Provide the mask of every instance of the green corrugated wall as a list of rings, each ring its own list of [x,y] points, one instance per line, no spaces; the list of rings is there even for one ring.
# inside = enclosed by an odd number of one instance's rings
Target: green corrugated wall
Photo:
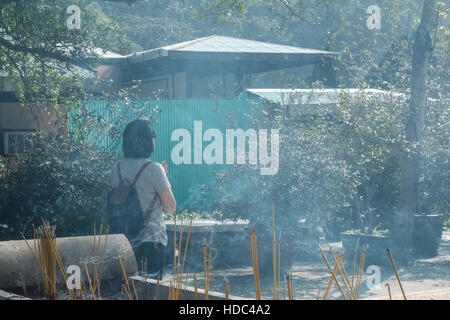
[[[187,129],[191,133],[192,147],[192,160],[194,159],[193,150],[194,121],[202,121],[203,132],[210,128],[220,129],[225,138],[225,130],[241,128],[245,130],[249,128],[248,118],[245,116],[255,105],[254,101],[242,100],[218,100],[207,99],[203,100],[145,100],[133,101],[135,105],[143,106],[143,114],[150,114],[155,106],[160,110],[155,117],[153,125],[157,135],[155,152],[152,156],[152,160],[160,162],[166,160],[169,166],[169,171],[168,175],[179,209],[188,208],[198,210],[207,210],[210,200],[214,198],[216,185],[214,172],[229,169],[228,165],[186,164],[175,165],[171,160],[171,150],[179,141],[171,141],[172,132],[179,128]],[[89,112],[105,119],[109,123],[115,123],[121,135],[127,123],[139,117],[134,110],[126,107],[124,102],[115,102],[120,107],[113,107],[111,103],[100,100],[88,102]],[[90,135],[98,147],[116,150],[120,150],[120,142],[113,138],[100,129]],[[72,133],[76,134],[77,130],[83,130],[83,128],[77,128],[77,122],[69,120]],[[77,114],[77,107],[69,115],[69,119],[73,119]],[[204,147],[210,142],[203,142]]]

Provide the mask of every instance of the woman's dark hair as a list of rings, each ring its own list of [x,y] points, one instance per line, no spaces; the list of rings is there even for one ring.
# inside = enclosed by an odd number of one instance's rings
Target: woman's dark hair
[[[151,123],[146,120],[142,120],[138,119],[131,122],[127,125],[123,133],[123,152],[125,158],[149,158],[153,152],[153,139],[157,136],[151,127]]]

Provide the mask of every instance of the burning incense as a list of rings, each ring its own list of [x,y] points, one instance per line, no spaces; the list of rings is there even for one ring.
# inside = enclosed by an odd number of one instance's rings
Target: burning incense
[[[277,271],[278,269],[277,286],[277,299],[279,299],[280,285],[280,260],[281,236],[281,230],[279,234],[278,247],[278,264]]]
[[[206,240],[207,239],[203,238],[202,245],[203,257],[204,275],[204,285],[205,299],[208,300],[207,291],[208,293],[208,289],[207,272],[207,253]]]
[[[54,244],[56,240],[55,237],[55,227],[49,225],[47,229],[48,230],[48,234],[44,231],[44,226],[40,226],[37,231],[38,236],[39,254],[39,258],[47,276],[44,280],[44,290],[46,298],[52,300],[56,299],[57,292],[56,289],[56,258],[52,249],[52,244]]]
[[[66,271],[62,262],[59,254],[56,247],[56,239],[53,234],[53,237],[54,241],[49,241],[49,245],[50,244],[59,267],[64,279],[64,280],[67,285],[67,276]],[[43,224],[42,226],[47,238],[52,238],[52,236],[44,220],[42,218]],[[72,299],[75,299],[76,297],[73,292],[73,290],[69,289],[69,293],[70,293]],[[55,231],[54,229],[53,232]]]
[[[272,234],[273,264],[273,299],[276,300],[277,296],[276,291],[277,283],[276,285],[277,277],[277,266],[276,262],[277,258],[276,245],[275,226],[275,222],[274,205],[274,200],[272,200]]]
[[[26,284],[24,275],[23,270],[20,274],[21,278],[21,283],[25,298],[26,296],[27,298],[27,295]]]
[[[143,300],[146,300],[147,288],[147,258],[145,257],[141,262],[142,266],[141,269],[143,273],[144,282],[143,291]],[[158,291],[159,282],[159,278],[158,276],[157,283],[157,293]]]
[[[158,277],[157,282],[156,289],[156,293],[154,298],[155,300],[159,300],[159,292],[160,280]],[[145,296],[144,299],[145,301]]]
[[[181,275],[180,279],[182,277],[184,269],[184,266],[186,258],[187,251],[190,237],[191,230],[193,218],[191,217],[190,223],[189,227],[186,241],[184,254],[183,259],[181,270]]]
[[[225,286],[225,299],[228,300],[229,298],[229,283],[226,279],[225,283],[224,288]]]
[[[335,276],[339,266],[338,262],[342,259],[342,255],[338,256],[338,260],[335,264],[332,274],[332,275],[330,279],[326,290],[324,295],[323,300],[326,300],[328,296],[330,290],[333,282],[335,278]]]
[[[385,287],[387,287],[388,290],[389,300],[392,300],[392,297],[389,283],[387,283],[386,282]]]
[[[89,286],[92,296],[92,300],[95,300],[95,294],[92,284],[89,274],[88,269],[86,263],[83,263],[85,272],[88,280]]]
[[[122,271],[123,276],[126,283],[126,287],[125,287],[127,295],[128,295],[130,300],[132,300],[131,290],[129,284],[128,279],[126,275],[126,272],[124,264],[122,261],[121,257],[119,252],[117,250],[117,253],[119,261]]]
[[[395,264],[389,249],[387,249],[387,251],[390,261],[392,265],[398,282],[403,296],[404,300],[407,300],[402,284],[400,280],[400,278],[397,271]]]
[[[40,292],[40,282],[39,271],[39,267],[37,263],[36,264],[36,269],[35,267],[38,292]],[[37,239],[36,232],[37,231],[33,230],[33,234],[34,250],[35,253],[33,254],[35,255],[37,254],[37,250],[38,250],[36,239]],[[22,236],[23,238],[23,235]]]
[[[174,256],[173,267],[173,274],[175,277],[176,271],[176,256],[177,252],[176,243],[176,230],[177,226],[176,221],[176,216],[175,214],[174,221],[174,234],[173,239],[174,245],[173,252]]]
[[[345,294],[340,286],[335,274],[334,274],[328,261],[322,249],[320,249],[320,252],[323,259],[336,284],[338,288],[345,300],[347,300]]]
[[[258,266],[258,262],[256,246],[256,236],[254,231],[253,230],[250,234],[250,242],[252,259],[252,263],[254,280],[256,299],[259,300],[261,299],[260,290],[259,275]]]
[[[363,270],[364,268],[364,264],[366,252],[369,246],[368,244],[367,244],[363,247],[362,252],[360,259],[360,268],[359,268],[357,284],[356,291],[356,296],[358,299],[359,295],[359,291],[361,283]]]
[[[100,267],[100,272],[98,286],[98,295],[100,298],[101,293],[100,290],[100,286],[102,278],[103,272],[104,262],[105,258],[106,248],[109,232],[109,227],[108,225],[107,229],[104,243],[102,257]]]
[[[178,284],[178,279],[180,264],[181,248],[182,240],[183,222],[183,216],[181,216],[180,226],[179,235],[179,242],[177,250],[177,260],[176,277],[175,279],[176,281],[175,285],[177,288]]]
[[[288,299],[290,300],[294,300],[293,289],[293,283],[292,274],[288,273],[287,273],[285,278],[286,278],[287,283],[288,295]]]
[[[210,266],[211,262],[212,246],[212,242],[213,234],[211,230],[210,237],[210,241],[209,250],[208,261],[207,278],[207,287],[205,298],[206,296],[206,300],[208,300],[208,294],[210,278]]]
[[[357,255],[357,251],[359,243],[360,238],[358,236],[357,240],[354,253],[353,264],[352,281],[351,283],[352,287],[353,289],[354,287],[354,279],[356,267]]]
[[[185,245],[185,247],[182,264],[181,269],[181,270],[178,275],[177,273],[176,286],[177,288],[175,294],[175,298],[178,299],[179,297],[180,291],[182,284],[182,280],[184,269],[184,268],[189,242],[191,230],[193,218],[191,217],[188,233]],[[181,229],[180,232],[180,243],[179,252],[181,252]]]
[[[198,300],[198,295],[197,280],[195,273],[194,275],[194,281],[193,279],[194,285],[194,299],[197,300]]]
[[[139,299],[135,286],[134,281],[132,278],[131,281],[133,289],[136,299],[136,300],[140,300]]]
[[[332,255],[333,259],[338,265],[338,271],[344,283],[344,285],[350,297],[350,299],[356,300],[356,298],[349,280],[344,266],[342,262],[342,259],[337,261],[334,251],[330,245],[329,244],[329,249]]]

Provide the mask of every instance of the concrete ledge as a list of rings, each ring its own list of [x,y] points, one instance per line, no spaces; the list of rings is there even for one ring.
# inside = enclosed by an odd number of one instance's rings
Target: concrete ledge
[[[0,289],[0,300],[33,300],[26,297],[19,295],[8,292]]]
[[[169,285],[165,282],[160,282],[158,285],[158,281],[153,279],[145,279],[140,276],[134,276],[129,278],[135,282],[137,291],[140,299],[141,299],[145,289],[145,296],[146,300],[167,300],[169,292]],[[180,294],[180,300],[205,300],[205,293],[203,289],[197,287],[197,297],[195,297],[195,288],[190,286],[184,286],[184,284]],[[208,300],[226,300],[225,294],[220,292],[214,291],[208,291]],[[227,300],[253,300],[255,299],[241,297],[237,296],[229,295]]]

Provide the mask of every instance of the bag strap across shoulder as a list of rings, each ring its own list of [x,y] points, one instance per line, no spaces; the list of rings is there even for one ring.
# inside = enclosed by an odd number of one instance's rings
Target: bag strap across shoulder
[[[130,186],[132,188],[134,188],[140,176],[145,169],[152,161],[146,161],[148,162],[144,163],[136,175],[133,181]],[[120,185],[124,184],[123,183],[123,180],[121,175],[120,166],[120,161],[119,160],[117,168],[118,170],[118,176]]]
[[[144,164],[136,175],[134,181],[132,183],[132,187],[134,187],[139,178],[141,174],[150,163],[152,163],[152,161],[149,161]]]

